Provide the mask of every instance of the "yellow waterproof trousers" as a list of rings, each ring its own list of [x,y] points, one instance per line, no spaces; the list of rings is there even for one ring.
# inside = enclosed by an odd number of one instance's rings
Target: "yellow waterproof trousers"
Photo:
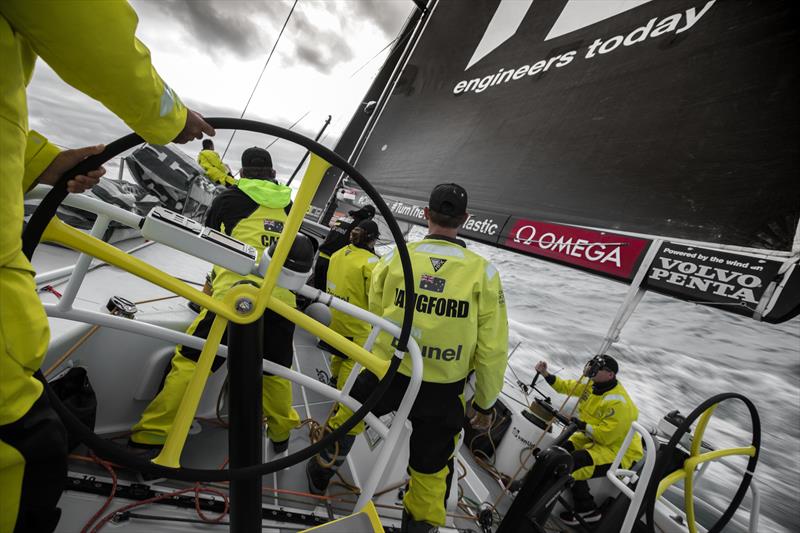
[[[330,362],[331,378],[336,380],[337,390],[342,390],[355,365],[355,361],[344,355],[340,352],[336,351],[331,353],[331,364]],[[356,344],[363,347],[367,340],[366,335],[365,337],[347,338]]]
[[[342,390],[355,365],[355,361],[349,358],[343,358],[336,355],[333,355],[331,359],[331,371],[332,375],[336,380],[336,385],[338,390]]]
[[[162,445],[166,440],[167,432],[173,422],[178,408],[198,363],[178,354],[173,357],[171,369],[160,392],[144,411],[139,422],[133,426],[131,440],[137,444]],[[299,415],[291,405],[292,393],[291,383],[286,379],[275,376],[264,376],[262,386],[262,408],[268,427],[267,432],[270,439],[276,442],[286,440],[291,432],[300,422]]]
[[[65,482],[67,445],[66,431],[43,393],[43,386],[33,375],[40,367],[49,343],[49,329],[46,316],[35,290],[32,267],[20,252],[10,263],[0,268],[0,419],[0,532],[33,531],[48,533],[56,528],[60,514],[57,505]]]
[[[42,384],[32,376],[38,370],[46,353],[49,341],[49,330],[47,318],[35,290],[32,268],[21,252],[9,264],[0,268],[0,345],[2,349],[0,356],[0,427],[4,427],[20,420],[30,409],[43,392]],[[0,498],[0,532],[5,533],[13,530],[17,517],[26,462],[23,454],[0,436],[0,484],[3,494]]]

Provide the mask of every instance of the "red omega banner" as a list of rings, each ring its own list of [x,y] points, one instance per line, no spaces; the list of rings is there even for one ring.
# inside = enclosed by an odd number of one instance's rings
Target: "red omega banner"
[[[532,255],[543,257],[585,269],[623,279],[630,280],[636,271],[643,253],[647,248],[651,241],[644,239],[600,231],[525,219],[512,219],[504,232],[506,236],[503,246]]]

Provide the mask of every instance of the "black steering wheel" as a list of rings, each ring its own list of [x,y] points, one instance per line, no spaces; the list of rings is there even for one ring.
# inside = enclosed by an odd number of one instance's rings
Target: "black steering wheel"
[[[367,415],[385,393],[402,360],[394,355],[386,373],[370,396],[354,414],[338,428],[316,443],[285,457],[258,465],[226,470],[218,470],[164,467],[129,453],[124,448],[97,435],[66,408],[39,372],[35,374],[42,381],[51,404],[66,426],[76,437],[99,455],[118,464],[156,476],[192,482],[203,481],[231,481],[266,475],[289,467],[310,458],[342,437]],[[341,170],[358,184],[374,203],[380,213],[385,219],[395,240],[403,271],[406,294],[415,294],[410,260],[403,235],[392,213],[379,194],[363,175],[339,155],[315,141],[284,128],[252,120],[229,118],[207,118],[206,122],[216,129],[238,129],[278,137],[302,146]],[[67,193],[66,184],[70,179],[94,169],[127,150],[145,142],[139,135],[133,133],[109,143],[103,152],[88,158],[66,172],[42,201],[28,223],[23,233],[23,251],[30,260],[44,232]],[[413,306],[406,306],[397,350],[406,352],[413,316]]]
[[[750,456],[744,475],[734,496],[727,508],[714,525],[708,529],[708,533],[721,533],[740,505],[750,485],[759,456],[761,436],[760,418],[754,403],[743,395],[738,393],[724,393],[709,398],[691,412],[674,433],[668,444],[659,450],[660,459],[656,462],[645,497],[646,504],[645,517],[649,533],[655,533],[654,511],[656,502],[659,496],[659,486],[664,478],[668,464],[683,436],[691,430],[691,426],[698,418],[702,417],[693,437],[692,450],[684,465],[685,475],[680,478],[686,480],[685,491],[691,490],[691,477],[696,465],[705,461],[699,453],[700,445],[709,418],[718,404],[724,401],[733,399],[742,401],[749,411],[752,427],[751,447],[743,449],[719,450],[711,453],[718,456],[737,455]],[[689,515],[689,507],[692,507],[691,515],[695,514],[690,500],[692,492],[688,492],[685,506]],[[697,530],[694,520],[690,520],[689,529],[692,533]]]

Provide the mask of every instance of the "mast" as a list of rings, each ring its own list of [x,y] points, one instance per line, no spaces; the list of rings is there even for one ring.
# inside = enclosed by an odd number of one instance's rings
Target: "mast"
[[[309,155],[309,151],[306,151],[285,186],[289,186],[292,182]],[[330,123],[332,118],[329,114],[327,118],[314,140],[318,141]]]

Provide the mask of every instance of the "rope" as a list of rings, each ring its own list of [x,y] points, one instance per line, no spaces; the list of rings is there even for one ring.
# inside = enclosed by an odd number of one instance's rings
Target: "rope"
[[[309,428],[309,441],[313,444],[321,440],[326,434],[332,432],[327,423],[335,412],[338,404],[334,404],[329,411],[324,424],[321,424],[312,418],[304,419],[297,428],[307,425]],[[361,488],[343,477],[338,468],[334,473],[338,479],[331,482],[331,485],[335,485],[340,486],[350,493],[357,495],[361,495]],[[323,461],[320,454],[315,455],[314,459],[324,468],[332,468],[335,464],[340,450],[338,440],[334,444],[334,452],[330,461]],[[383,491],[385,492],[398,487],[391,487]],[[375,496],[382,494],[380,493]]]
[[[99,330],[100,326],[95,325],[85,334],[54,363],[44,372],[44,377],[48,377],[51,374],[74,354],[75,351],[81,346]]]
[[[229,510],[229,502],[227,494],[215,489],[205,487],[198,483],[192,487],[161,494],[157,496],[122,506],[104,516],[89,533],[97,533],[109,522],[118,515],[132,509],[160,501],[171,499],[180,495],[193,492],[195,496],[195,508],[201,520],[210,523],[218,523],[226,516]],[[200,511],[200,493],[206,493],[222,498],[224,505],[223,511],[216,517],[209,519]]]
[[[143,500],[131,503],[118,508],[104,516],[98,521],[103,512],[109,507],[115,497],[118,484],[118,477],[114,469],[119,466],[99,458],[90,452],[92,456],[70,455],[71,459],[97,463],[108,471],[112,479],[112,486],[108,497],[100,508],[87,522],[81,530],[81,533],[97,533],[108,523],[120,514],[135,508],[164,500],[168,500],[183,494],[194,492],[195,500],[195,510],[201,521],[211,524],[219,523],[227,516],[229,509],[228,494],[204,484],[196,483],[190,487],[176,490]],[[221,498],[224,505],[223,511],[216,517],[209,517],[204,514],[200,505],[200,496],[204,492]],[[219,468],[224,468],[226,462]]]
[[[103,467],[108,471],[112,479],[112,486],[107,498],[99,509],[94,513],[81,530],[81,533],[87,533],[92,525],[99,519],[102,514],[111,504],[116,494],[118,478],[111,464],[98,458],[93,452],[90,452],[91,460]]]

